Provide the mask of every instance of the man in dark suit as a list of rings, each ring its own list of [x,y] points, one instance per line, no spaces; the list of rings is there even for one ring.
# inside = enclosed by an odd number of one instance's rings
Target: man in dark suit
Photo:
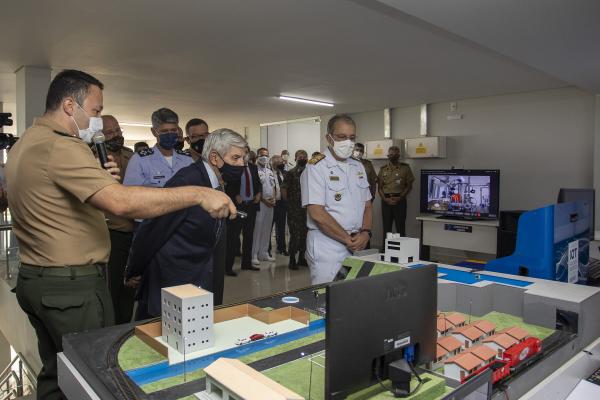
[[[129,285],[140,282],[137,295],[138,305],[136,321],[161,315],[161,288],[185,284],[194,284],[212,292],[213,281],[214,251],[226,221],[214,219],[200,207],[192,207],[156,218],[144,220],[137,231],[133,243],[126,273]],[[192,164],[179,170],[167,183],[164,187],[191,186],[206,186],[222,190],[224,180],[235,181],[243,171],[246,141],[238,134],[228,129],[219,129],[211,134],[206,140],[201,158]]]
[[[239,210],[247,213],[247,217],[228,221],[227,234],[227,240],[226,275],[231,276],[237,276],[237,273],[233,271],[233,267],[235,255],[240,246],[240,233],[243,233],[242,255],[241,268],[244,270],[251,270],[256,271],[260,269],[251,265],[251,257],[253,241],[253,235],[256,217],[256,213],[259,211],[262,192],[262,186],[258,173],[257,166],[250,162],[247,162],[240,180],[228,184],[226,188],[226,192]],[[248,146],[247,154],[251,153]]]

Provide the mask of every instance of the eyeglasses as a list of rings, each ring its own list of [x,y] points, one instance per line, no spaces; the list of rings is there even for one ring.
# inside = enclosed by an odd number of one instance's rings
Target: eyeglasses
[[[102,133],[103,132],[106,135],[120,135],[122,134],[122,130],[119,128],[110,130],[103,129]]]

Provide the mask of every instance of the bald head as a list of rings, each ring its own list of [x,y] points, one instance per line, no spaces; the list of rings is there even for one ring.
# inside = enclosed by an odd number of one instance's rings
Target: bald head
[[[102,115],[103,127],[102,131],[107,141],[112,139],[118,136],[122,136],[122,132],[118,122],[114,116],[110,115]]]

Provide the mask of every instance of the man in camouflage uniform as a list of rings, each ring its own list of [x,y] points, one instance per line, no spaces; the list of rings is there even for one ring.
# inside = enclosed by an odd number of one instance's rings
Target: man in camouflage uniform
[[[282,196],[288,203],[288,223],[290,235],[288,248],[289,256],[289,268],[293,270],[297,270],[299,266],[308,266],[305,256],[307,232],[307,216],[306,209],[302,207],[301,194],[300,177],[306,166],[308,159],[307,151],[302,150],[297,150],[295,156],[296,166],[285,174],[284,182],[281,188]],[[298,259],[295,258],[298,251]]]

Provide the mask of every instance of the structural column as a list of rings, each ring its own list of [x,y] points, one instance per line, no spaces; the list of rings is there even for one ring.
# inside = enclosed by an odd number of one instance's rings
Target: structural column
[[[594,115],[595,113],[594,134],[593,168],[593,184],[595,191],[595,239],[600,241],[600,95],[596,95],[595,98]]]
[[[46,67],[21,66],[16,72],[16,128],[14,131],[19,135],[32,125],[34,119],[43,115],[45,111],[45,101],[51,78],[51,69]]]

